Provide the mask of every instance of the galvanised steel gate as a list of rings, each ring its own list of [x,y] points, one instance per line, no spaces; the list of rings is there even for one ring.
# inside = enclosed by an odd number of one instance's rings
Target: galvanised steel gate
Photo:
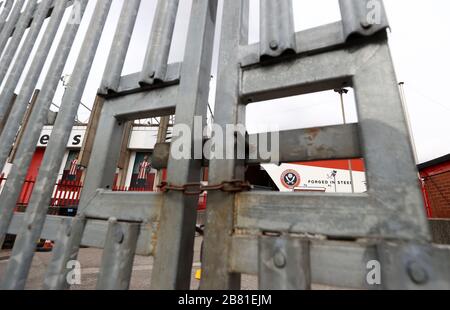
[[[450,288],[450,249],[431,244],[406,124],[386,37],[387,20],[381,1],[339,0],[343,21],[295,33],[291,0],[261,0],[261,43],[248,45],[249,0],[224,0],[215,115],[217,127],[244,124],[247,103],[344,87],[355,88],[360,124],[279,132],[280,162],[357,158],[365,157],[369,192],[356,195],[291,194],[251,191],[244,181],[245,165],[268,163],[252,143],[263,137],[236,135],[234,142],[248,141],[248,151],[244,159],[210,159],[209,164],[209,187],[200,187],[201,170],[206,160],[174,158],[163,143],[155,151],[155,162],[167,163],[168,178],[160,193],[124,193],[111,191],[126,122],[137,119],[175,115],[176,122],[194,130],[195,115],[205,127],[217,6],[217,0],[193,0],[183,63],[167,64],[179,0],[159,0],[142,72],[121,77],[122,70],[141,1],[129,0],[124,3],[103,80],[98,92],[103,104],[78,213],[74,219],[46,215],[58,171],[112,1],[98,0],[55,125],[26,214],[14,214],[14,207],[43,124],[79,26],[74,20],[82,16],[89,1],[29,0],[23,13],[24,0],[8,1],[0,17],[0,48],[3,53],[0,63],[0,79],[6,83],[0,96],[0,121],[4,124],[0,139],[0,161],[3,168],[67,5],[73,5],[73,17],[67,24],[41,90],[22,135],[6,185],[1,195],[0,237],[16,233],[17,239],[0,287],[6,289],[23,289],[29,272],[37,238],[56,240],[52,261],[48,267],[43,287],[47,289],[67,289],[67,263],[76,258],[81,245],[103,248],[102,263],[97,285],[98,289],[125,289],[129,287],[134,254],[155,256],[151,285],[155,289],[188,289],[190,284],[198,193],[208,189],[207,221],[201,289],[236,289],[240,287],[240,274],[257,274],[261,289],[283,288],[308,289],[314,283],[351,288]],[[13,93],[44,21],[49,15],[51,19],[16,100]],[[369,262],[378,262],[381,267],[381,285],[371,286],[367,280]],[[191,146],[204,142],[202,134],[192,134]],[[18,46],[32,17],[30,28],[20,51]]]

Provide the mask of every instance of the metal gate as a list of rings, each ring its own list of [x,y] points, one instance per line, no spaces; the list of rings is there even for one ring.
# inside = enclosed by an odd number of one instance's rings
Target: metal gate
[[[236,289],[240,287],[240,274],[258,274],[260,289],[309,289],[313,283],[354,288],[450,288],[450,249],[432,245],[422,201],[405,119],[387,42],[387,21],[381,1],[339,0],[343,21],[295,33],[291,0],[261,0],[261,39],[259,44],[247,44],[249,0],[224,0],[215,115],[215,125],[224,128],[229,124],[244,125],[246,103],[345,87],[355,88],[360,124],[279,132],[280,162],[358,158],[365,157],[369,192],[358,195],[330,195],[306,193],[283,194],[252,191],[244,181],[245,166],[267,162],[252,144],[263,136],[236,135],[234,142],[247,141],[249,151],[244,159],[175,159],[164,143],[154,153],[163,168],[167,162],[167,180],[159,193],[115,192],[113,182],[126,122],[137,119],[175,115],[175,122],[195,130],[195,116],[200,116],[203,129],[206,123],[209,86],[218,0],[193,0],[183,63],[167,64],[179,0],[159,0],[142,72],[121,76],[141,0],[128,0],[124,3],[99,93],[103,105],[77,216],[73,219],[46,215],[66,144],[109,11],[112,0],[98,0],[55,125],[26,214],[14,214],[14,207],[48,110],[79,26],[72,18],[67,24],[43,86],[35,103],[14,158],[13,167],[1,196],[0,236],[16,233],[17,239],[1,285],[5,289],[23,289],[29,272],[37,238],[56,240],[52,261],[48,267],[44,283],[45,289],[67,289],[67,262],[76,259],[81,245],[103,248],[102,263],[97,285],[98,289],[128,289],[135,254],[153,255],[155,259],[151,283],[153,289],[189,289],[191,274],[197,203],[200,192],[207,190],[208,194],[202,289]],[[81,18],[89,1],[29,0],[21,14],[25,0],[8,1],[0,19],[0,49],[4,52],[0,62],[0,79],[7,79],[0,97],[0,121],[5,123],[0,139],[0,161],[3,168],[54,37],[67,5],[73,5],[73,18]],[[50,15],[50,21],[30,68],[26,82],[16,100],[13,93],[44,21]],[[370,286],[366,279],[370,262],[379,262],[382,273],[382,285]],[[201,168],[209,163],[209,186],[201,187]],[[192,148],[204,142],[202,134],[193,134],[190,140]],[[30,29],[20,50],[18,46],[31,19]],[[16,52],[18,60],[10,64]]]

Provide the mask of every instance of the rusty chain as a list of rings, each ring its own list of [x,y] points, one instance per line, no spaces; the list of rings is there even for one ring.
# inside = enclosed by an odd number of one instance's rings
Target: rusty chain
[[[176,191],[183,192],[184,195],[189,196],[201,195],[205,191],[220,191],[228,193],[237,193],[252,190],[252,185],[248,181],[236,180],[232,180],[230,181],[225,181],[219,184],[215,185],[204,185],[200,183],[189,183],[182,185],[174,185],[167,182],[162,182],[158,187],[160,191],[166,193],[170,191]]]

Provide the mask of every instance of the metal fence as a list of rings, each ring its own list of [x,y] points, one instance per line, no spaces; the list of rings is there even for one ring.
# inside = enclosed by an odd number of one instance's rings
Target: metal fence
[[[69,207],[77,207],[83,186],[82,182],[76,181],[70,181],[60,180],[54,185],[54,190],[52,195],[52,199],[49,206],[54,208]],[[36,179],[32,177],[27,177],[22,185],[20,194],[18,199],[16,203],[17,207],[21,207],[21,209],[25,209],[28,205],[36,182]],[[7,180],[7,178],[2,175],[0,177],[0,194],[3,187]]]
[[[432,245],[398,88],[387,41],[387,20],[381,1],[339,0],[342,21],[295,33],[291,0],[260,0],[260,43],[248,44],[249,0],[223,0],[219,65],[214,122],[223,129],[229,124],[243,124],[247,103],[344,87],[354,87],[360,124],[279,132],[281,162],[358,158],[365,157],[369,192],[359,195],[326,195],[322,193],[280,193],[251,191],[244,181],[245,166],[265,162],[259,153],[245,159],[212,159],[209,163],[209,187],[201,187],[201,170],[206,161],[173,158],[163,145],[155,154],[167,162],[167,180],[160,193],[116,192],[112,190],[125,123],[137,119],[175,115],[176,123],[194,129],[194,116],[200,116],[205,125],[218,0],[193,0],[183,63],[167,64],[179,0],[159,0],[142,71],[125,76],[121,74],[141,0],[129,0],[124,3],[99,93],[104,102],[77,215],[74,219],[46,215],[64,152],[112,1],[98,0],[59,112],[26,213],[14,214],[14,208],[50,104],[79,27],[72,19],[68,22],[20,142],[1,200],[0,235],[18,234],[1,286],[5,289],[23,289],[31,266],[36,240],[40,238],[55,240],[52,260],[48,267],[44,282],[44,289],[67,289],[67,262],[76,259],[81,245],[104,248],[97,289],[128,289],[134,254],[154,255],[154,264],[151,282],[152,289],[189,289],[191,275],[198,195],[204,188],[208,191],[202,289],[239,289],[241,274],[258,274],[260,289],[309,289],[313,283],[356,288],[450,288],[449,249]],[[67,4],[72,6],[73,16],[83,16],[88,1],[29,0],[24,11],[20,13],[25,0],[17,0],[6,21],[11,0],[1,16],[0,51],[4,51],[0,64],[0,78],[7,82],[0,96],[0,121],[6,122],[0,138],[0,161],[3,168]],[[44,21],[50,12],[50,21],[17,99],[12,105],[13,92]],[[371,286],[367,279],[368,261],[380,262],[382,285]],[[22,48],[16,49],[32,16],[32,22]],[[192,146],[203,137],[192,136]],[[12,55],[17,54],[16,62],[11,63]]]

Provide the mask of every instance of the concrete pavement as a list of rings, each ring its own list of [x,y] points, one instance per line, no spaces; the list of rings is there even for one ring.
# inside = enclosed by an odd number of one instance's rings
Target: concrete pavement
[[[98,275],[100,269],[102,250],[90,248],[81,248],[78,257],[82,267],[81,285],[73,285],[72,290],[90,290],[95,289]],[[135,258],[130,289],[135,290],[145,290],[150,289],[150,285],[153,262],[153,258],[135,255]],[[36,252],[33,261],[32,266],[26,286],[26,289],[38,290],[41,289],[46,269],[51,259],[52,252]],[[200,267],[200,249],[202,238],[197,236],[195,243],[193,271],[191,285],[191,289],[198,289],[199,281],[195,279],[194,274]],[[8,262],[8,258],[11,251],[3,249],[0,253],[0,279],[2,278]],[[243,289],[257,289],[257,278],[252,276],[244,276],[242,280],[243,285]]]

